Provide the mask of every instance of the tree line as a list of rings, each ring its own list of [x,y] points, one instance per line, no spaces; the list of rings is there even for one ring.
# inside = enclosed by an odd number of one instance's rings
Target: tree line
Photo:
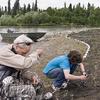
[[[15,25],[16,26],[23,26],[28,25],[26,26],[39,25],[77,25],[94,26],[100,26],[100,8],[98,7],[94,7],[94,5],[89,3],[88,4],[86,8],[84,5],[82,7],[80,3],[79,3],[75,6],[71,4],[67,7],[65,2],[63,7],[58,9],[59,8],[55,8],[49,7],[45,10],[42,10],[38,8],[37,0],[35,0],[35,4],[34,2],[30,5],[31,4],[25,5],[25,3],[23,7],[20,6],[20,4],[19,0],[16,0],[13,7],[11,9],[11,2],[12,1],[8,0],[8,6],[4,6],[6,7],[4,8],[0,6],[0,25],[3,26],[11,26]]]

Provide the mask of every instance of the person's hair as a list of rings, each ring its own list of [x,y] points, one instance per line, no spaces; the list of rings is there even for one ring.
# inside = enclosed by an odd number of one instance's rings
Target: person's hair
[[[68,56],[71,62],[74,63],[81,63],[83,59],[83,58],[80,52],[75,50],[73,50],[69,52]]]

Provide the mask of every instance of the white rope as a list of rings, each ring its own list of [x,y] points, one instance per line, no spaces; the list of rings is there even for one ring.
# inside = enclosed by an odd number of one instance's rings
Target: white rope
[[[0,33],[0,42],[1,42],[3,38],[2,37]]]
[[[87,43],[83,41],[81,41],[77,39],[72,39],[74,40],[82,43],[86,45],[87,47],[87,49],[83,57],[84,60],[86,58],[88,53],[90,50],[90,45]],[[71,32],[64,37],[71,39],[72,38],[67,36],[73,32]]]

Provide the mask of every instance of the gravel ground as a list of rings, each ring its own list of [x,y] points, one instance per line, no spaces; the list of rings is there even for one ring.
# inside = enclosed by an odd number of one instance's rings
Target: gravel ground
[[[36,71],[40,77],[43,81],[46,89],[46,91],[51,91],[51,80],[50,80],[44,76],[42,72],[43,68],[48,62],[51,59],[56,56],[67,53],[71,50],[75,49],[78,50],[84,55],[87,49],[87,46],[78,41],[73,40],[76,39],[86,42],[90,45],[90,50],[88,54],[86,59],[84,61],[84,65],[86,66],[87,74],[88,72],[88,77],[86,81],[73,81],[68,84],[68,88],[67,89],[56,93],[55,96],[54,100],[100,100],[100,65],[100,49],[99,51],[100,45],[100,29],[91,29],[93,30],[82,31],[78,33],[76,32],[74,32],[67,37],[72,37],[70,38],[66,38],[66,33],[58,35],[53,35],[55,36],[48,37],[39,41],[34,44],[34,50],[41,47],[44,48],[44,53],[40,60],[40,64],[37,65],[32,68],[31,70]],[[75,74],[79,75],[80,74],[80,70],[78,69]]]
[[[70,38],[66,38],[65,35],[55,35],[55,36],[51,38],[51,37],[40,41],[35,43],[34,45],[34,49],[38,48],[39,47],[45,48],[44,49],[44,53],[40,60],[40,64],[36,65],[38,66],[33,66],[32,70],[35,70],[39,75],[43,81],[46,88],[46,91],[51,91],[51,80],[50,80],[44,76],[42,72],[43,68],[48,62],[49,60],[56,56],[67,53],[71,50],[78,50],[84,55],[87,49],[87,46],[80,42]],[[63,90],[65,91],[62,91],[58,93],[56,93],[55,97],[57,97],[58,100],[62,100],[65,96],[66,99],[68,97],[69,99],[68,100],[71,98],[72,98],[72,96],[70,98],[70,96],[72,93],[68,96],[66,96],[67,90]],[[77,72],[80,74],[80,71]],[[60,95],[65,94],[62,96]],[[70,88],[69,90],[71,90]],[[57,99],[53,99],[55,100]]]
[[[100,29],[96,29],[92,30],[84,31],[77,33],[73,33],[69,35],[69,37],[83,41],[89,44],[90,46],[90,50],[88,54],[86,59],[84,61],[84,65],[86,66],[87,74],[88,72],[88,77],[86,81],[73,81],[68,84],[68,88],[67,89],[56,93],[55,96],[54,100],[100,100],[100,67],[100,49],[99,51],[100,45]],[[38,44],[35,46],[43,46],[45,48],[45,52],[44,56],[42,56],[40,65],[34,68],[41,77],[41,78],[44,82],[46,89],[46,91],[50,91],[51,89],[50,90],[51,81],[44,76],[42,72],[43,67],[45,66],[47,62],[55,56],[62,54],[66,53],[64,52],[69,52],[70,50],[75,49],[81,51],[83,55],[86,51],[87,47],[81,43],[73,40],[74,39],[70,39],[63,37],[65,36],[61,36],[57,37],[54,37],[47,40],[44,40],[40,42],[35,43]],[[79,75],[80,73],[80,71],[78,69],[77,72],[75,74]]]
[[[100,45],[100,29],[93,29],[95,30],[91,30],[84,32],[85,31],[76,34],[74,33],[70,35],[73,39],[74,38],[84,41],[90,45],[90,50],[87,56],[87,57],[84,62],[86,66],[86,69],[88,74],[88,78],[85,84],[87,86],[83,88],[81,88],[78,86],[75,90],[74,92],[74,90],[72,91],[73,95],[74,95],[73,100],[100,100],[100,49],[99,51]]]

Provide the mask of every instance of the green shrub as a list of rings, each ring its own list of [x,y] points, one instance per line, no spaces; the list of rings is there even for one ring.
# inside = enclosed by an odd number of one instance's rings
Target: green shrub
[[[0,25],[3,26],[10,26],[17,25],[16,22],[16,20],[10,16],[8,15],[2,15],[0,18]]]

